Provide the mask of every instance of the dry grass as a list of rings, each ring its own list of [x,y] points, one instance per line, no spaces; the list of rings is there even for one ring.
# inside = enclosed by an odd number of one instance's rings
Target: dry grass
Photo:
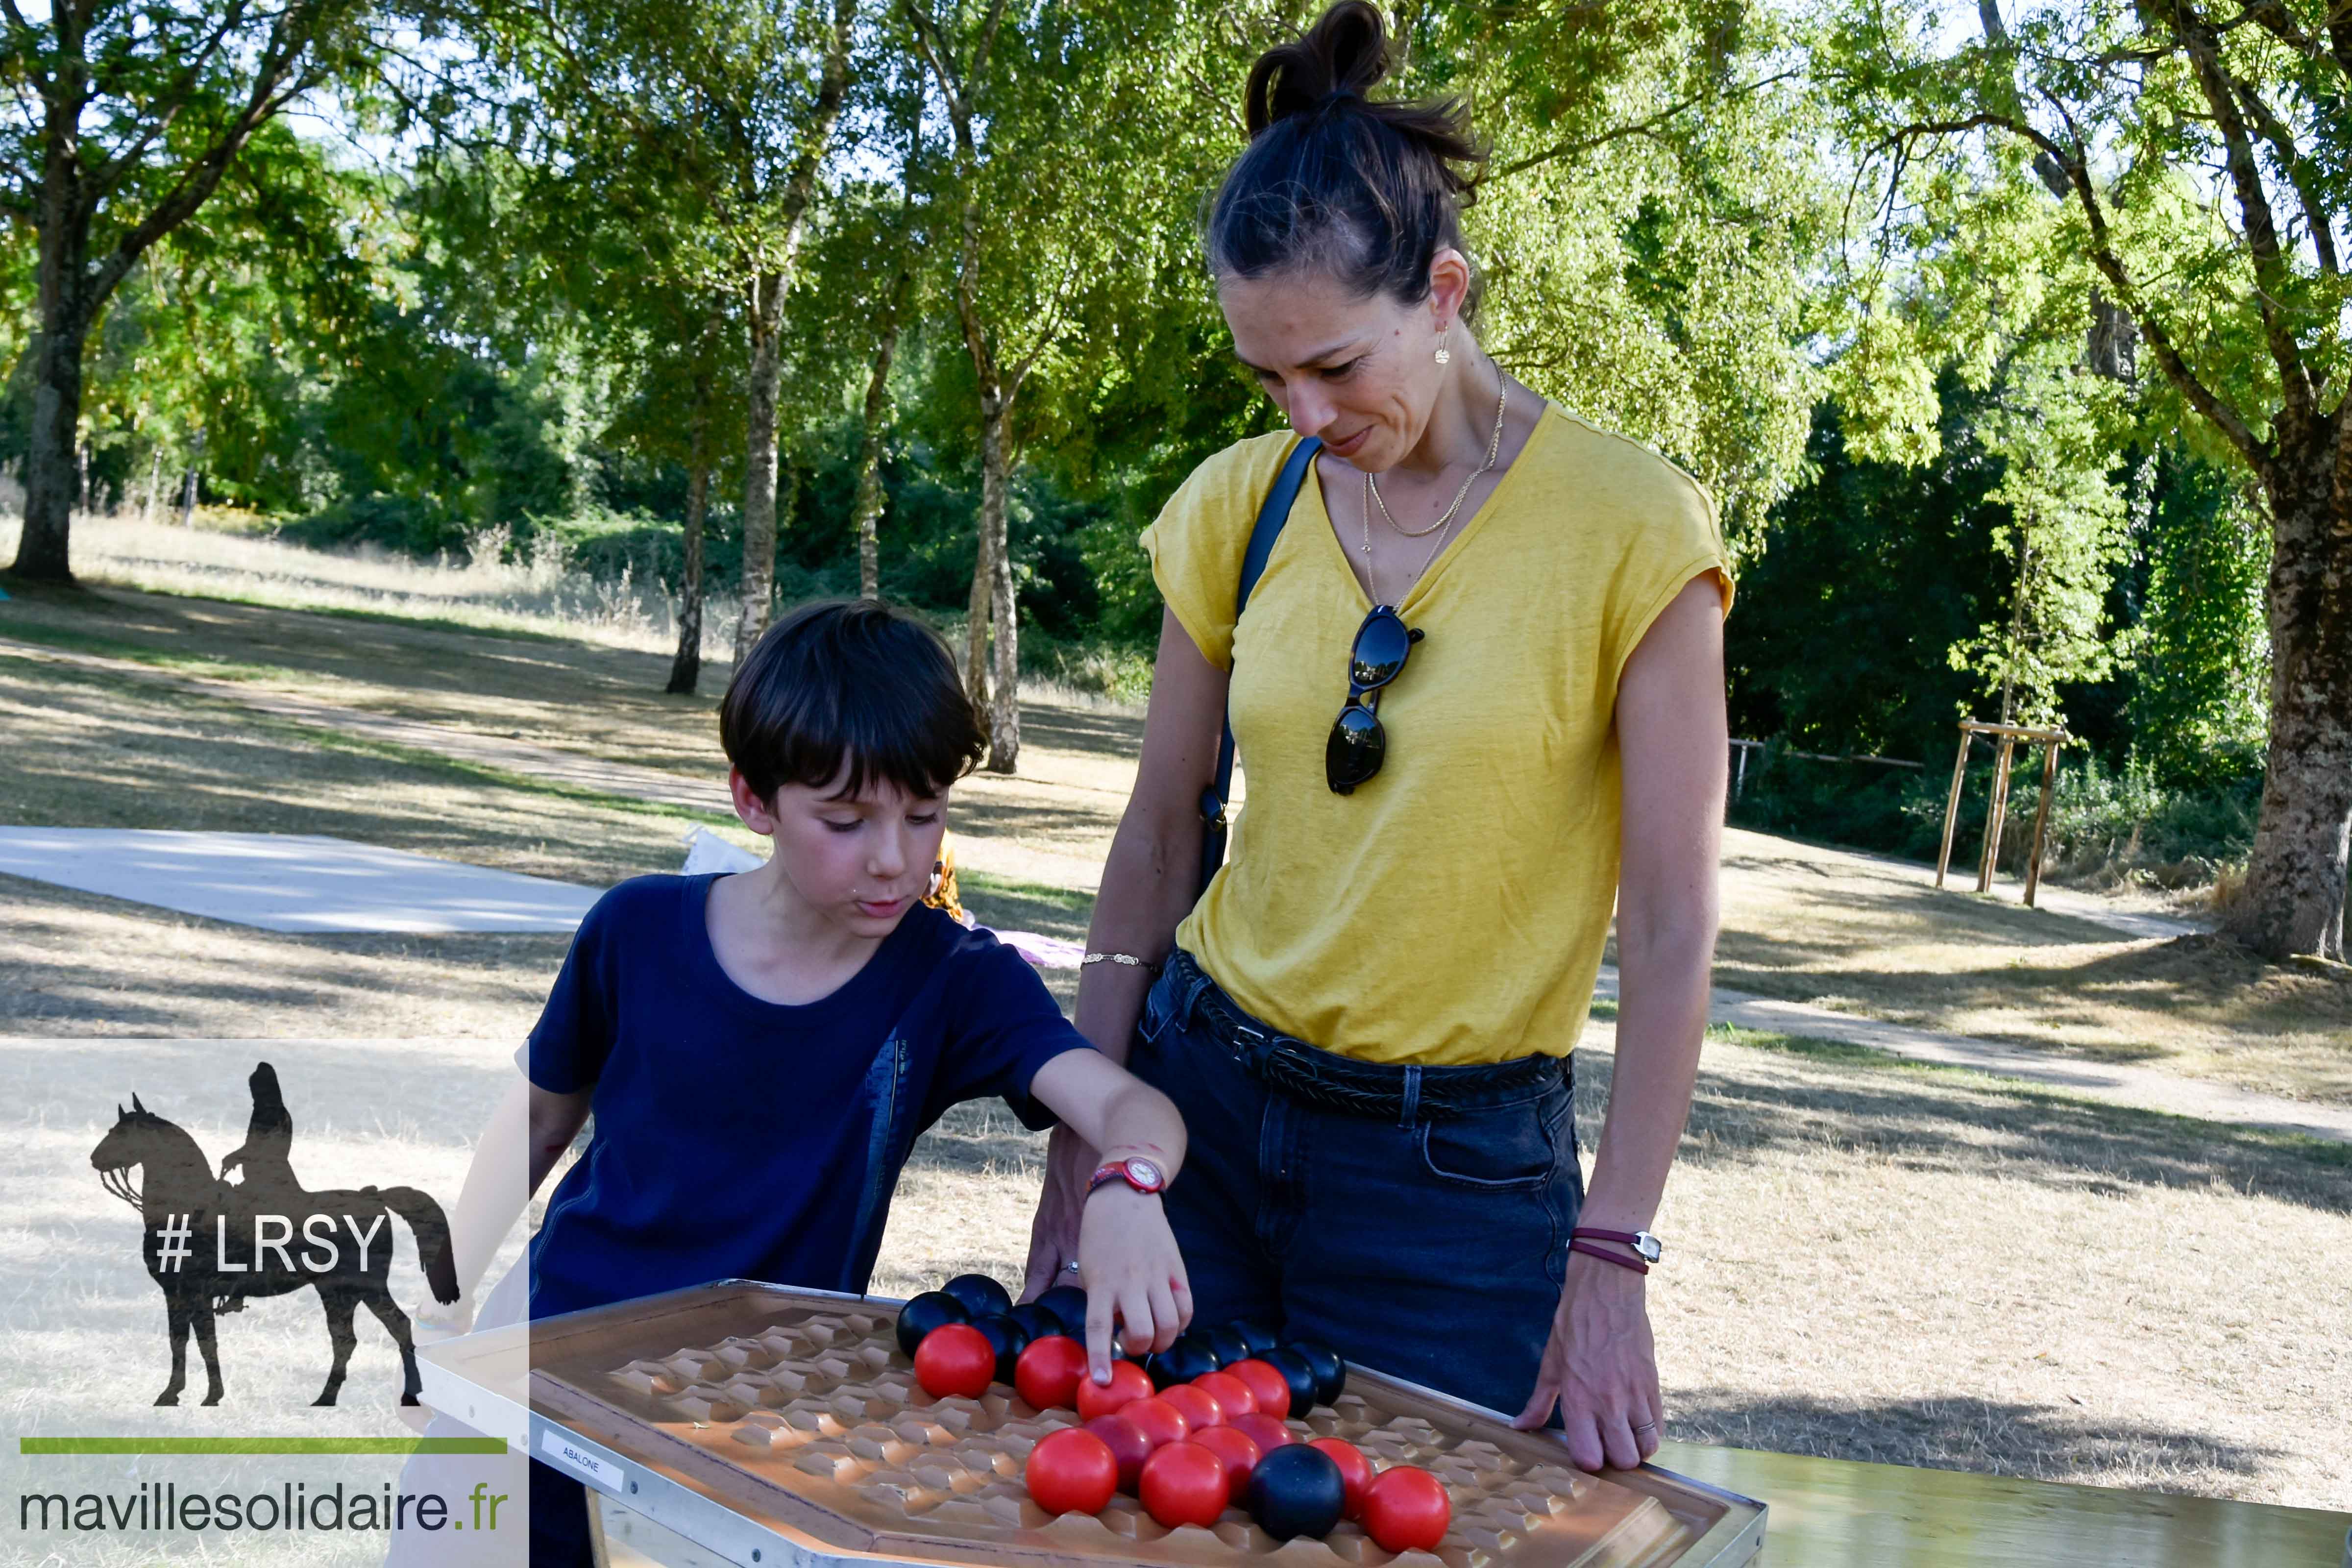
[[[89,671],[0,659],[0,725],[13,743],[0,750],[0,810],[16,825],[216,829],[329,835],[591,886],[677,867],[692,816],[658,807],[525,789],[458,764],[398,756],[254,718],[232,704],[178,696]],[[243,1037],[315,1034],[365,1037],[473,1036],[519,1040],[535,1018],[569,940],[556,935],[287,936],[0,876],[0,1028],[16,1034]],[[1086,900],[967,873],[967,905],[993,924],[1068,937],[1083,935]],[[757,843],[739,828],[725,829],[740,844]]]
[[[2114,1061],[2137,1062],[2288,1097],[2352,1102],[2352,968],[2268,965],[2231,942],[2200,935],[2161,942],[2129,940],[2082,918],[2021,907],[2012,886],[1991,897],[1923,886],[1918,869],[1897,863],[1736,830],[1727,834],[1723,925],[1716,972],[1719,984],[1900,1023]]]
[[[2350,1505],[2352,1173],[2341,1151],[2055,1099],[1974,1078],[1753,1041],[1714,1046],[1661,1226],[1676,1248],[1654,1293],[1675,1437],[2341,1508]],[[326,1103],[387,1108],[382,1126],[301,1121],[302,1154],[446,1191],[562,951],[561,938],[287,938],[11,881],[0,890],[0,1029],[20,1035],[479,1036],[481,1044],[336,1047],[300,1069]],[[321,831],[588,883],[674,864],[687,817],[345,743],[110,677],[0,660],[0,810],[15,821]],[[2046,1042],[2096,1018],[2185,1058],[2174,1014],[2249,1038],[2304,1015],[2309,997],[2210,967],[2150,988],[2099,990],[2122,945],[2053,917],[1898,885],[1832,856],[1738,835],[1733,843],[1727,983],[1895,1009],[1971,1006]],[[640,737],[683,769],[708,765],[708,708],[658,698],[657,655],[112,593],[0,605],[0,631],[110,640],[157,659],[198,656],[360,706],[403,703],[486,728],[509,712],[551,741],[641,761]],[[125,1215],[81,1174],[106,1105],[152,1082],[215,1084],[204,1135],[216,1153],[243,1115],[229,1099],[248,1062],[182,1061],[178,1044],[10,1051],[7,1175],[18,1204],[0,1234],[12,1290],[9,1398],[21,1432],[142,1408],[153,1377],[151,1285],[123,1266]],[[1041,1144],[995,1107],[967,1107],[926,1138],[904,1179],[877,1288],[899,1290],[973,1266],[1013,1279],[1023,1253]],[[1084,853],[1106,840],[1132,769],[1133,718],[1076,707],[1033,717],[1036,780],[978,781],[957,803],[963,829]],[[307,1399],[318,1373],[305,1310],[281,1301],[231,1321],[232,1387]],[[984,920],[1069,935],[1084,928],[1086,895],[967,872],[968,900]],[[1588,1125],[1604,1087],[1612,1030],[1601,1020],[1580,1058]],[[390,1353],[364,1334],[353,1384],[381,1393]]]
[[[2133,942],[2082,919],[2018,906],[2013,887],[1992,898],[1925,889],[1917,868],[1735,830],[1727,837],[1718,981],[1725,985],[1916,1025],[2111,1059],[2133,1060],[2297,1098],[2352,1100],[2352,973],[2263,965],[2230,945],[2199,938],[2168,944]],[[0,634],[195,669],[380,712],[707,778],[719,767],[712,699],[664,696],[665,657],[554,638],[480,636],[396,620],[295,614],[256,606],[109,590],[99,594],[32,593],[0,606]],[[1140,721],[1112,707],[1030,703],[1021,777],[974,776],[958,790],[956,825],[991,871],[1023,882],[1088,889],[1131,784]],[[583,881],[676,863],[660,857],[545,872]],[[575,809],[533,802],[488,836],[516,844],[527,817],[549,822]],[[254,786],[242,805],[194,790],[193,806],[265,810],[268,788]],[[60,752],[47,767],[55,789],[70,803],[75,757]],[[445,835],[457,858],[482,858],[461,847],[475,828],[451,819]],[[107,767],[120,768],[121,735],[92,740]],[[378,786],[363,763],[350,776],[367,786],[369,817]]]
[[[1671,1261],[1650,1278],[1670,1439],[2344,1510],[2352,1497],[2352,1160],[2344,1151],[2056,1098],[1974,1075],[1902,1067],[1852,1052],[1756,1036],[1711,1041],[1685,1144],[1656,1228],[1672,1239]],[[972,1267],[1017,1285],[1043,1144],[994,1106],[951,1112],[902,1179],[876,1287],[902,1294]],[[1580,1050],[1579,1117],[1590,1148],[1606,1097],[1612,1032],[1600,1025],[1594,1047]]]
[[[296,1120],[295,1170],[309,1188],[413,1184],[453,1204],[487,1107],[512,1070],[503,1043],[410,1040],[375,1045],[274,1042],[257,1050],[228,1051],[175,1041],[68,1047],[0,1041],[0,1181],[13,1195],[0,1227],[0,1275],[9,1286],[0,1398],[12,1435],[406,1436],[395,1413],[402,1371],[388,1335],[363,1311],[341,1398],[332,1414],[311,1409],[331,1360],[318,1298],[310,1291],[256,1302],[217,1321],[225,1402],[205,1409],[202,1360],[190,1343],[190,1391],[173,1409],[152,1406],[170,1371],[163,1298],[140,1262],[140,1219],[100,1189],[87,1157],[135,1089],[150,1109],[184,1126],[215,1161],[242,1141],[250,1101],[244,1077],[263,1058],[278,1068]],[[21,1457],[12,1445],[0,1452],[0,1492],[110,1490],[126,1495],[143,1479],[171,1479],[184,1489],[275,1492],[283,1482],[376,1489],[400,1475],[399,1459],[370,1457],[151,1458]],[[360,1568],[383,1561],[383,1537],[307,1532],[256,1536],[205,1535],[202,1548],[173,1547],[170,1561]],[[70,1568],[131,1568],[163,1558],[156,1535],[48,1537],[13,1531],[0,1562]],[[414,1304],[424,1293],[412,1237],[398,1226],[391,1282],[395,1300]],[[493,1279],[520,1254],[520,1228],[494,1267]],[[334,1016],[322,1007],[307,1020],[314,1031],[331,1031]]]
[[[637,651],[667,653],[677,645],[676,608],[656,582],[603,582],[564,567],[559,549],[543,547],[509,562],[504,534],[481,535],[469,560],[424,563],[367,544],[346,551],[310,550],[249,531],[211,527],[201,511],[194,527],[143,521],[136,515],[82,514],[72,521],[73,570],[87,582],[170,594],[203,595],[281,608],[369,612],[484,629],[545,633]],[[724,657],[737,610],[733,600],[714,598],[705,605],[704,657]],[[0,559],[13,559],[22,521],[16,508],[0,509]]]

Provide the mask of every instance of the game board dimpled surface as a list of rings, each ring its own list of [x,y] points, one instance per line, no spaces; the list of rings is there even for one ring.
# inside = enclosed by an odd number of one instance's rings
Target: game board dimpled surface
[[[1123,1493],[1098,1515],[1048,1515],[1028,1498],[1023,1466],[1038,1440],[1077,1419],[1069,1410],[1034,1411],[1002,1384],[979,1399],[927,1395],[892,1337],[897,1303],[812,1296],[762,1287],[711,1286],[712,1298],[625,1327],[613,1308],[574,1317],[606,1320],[588,1332],[555,1319],[534,1336],[533,1402],[591,1433],[653,1456],[711,1491],[805,1532],[815,1545],[913,1561],[1206,1565],[1263,1563],[1285,1568],[1552,1568],[1677,1563],[1713,1521],[1647,1490],[1570,1469],[1553,1439],[1525,1434],[1375,1374],[1354,1373],[1338,1401],[1288,1425],[1302,1438],[1334,1435],[1360,1446],[1375,1465],[1418,1464],[1444,1481],[1454,1506],[1452,1527],[1433,1552],[1390,1553],[1346,1521],[1324,1539],[1276,1542],[1234,1508],[1212,1528],[1160,1526]]]

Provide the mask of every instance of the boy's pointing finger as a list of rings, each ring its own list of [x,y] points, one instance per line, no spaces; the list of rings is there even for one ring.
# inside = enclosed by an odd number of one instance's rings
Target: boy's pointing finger
[[[1088,1291],[1086,1333],[1089,1377],[1097,1384],[1108,1384],[1114,1353],[1111,1344],[1115,1310],[1112,1294],[1108,1289]]]

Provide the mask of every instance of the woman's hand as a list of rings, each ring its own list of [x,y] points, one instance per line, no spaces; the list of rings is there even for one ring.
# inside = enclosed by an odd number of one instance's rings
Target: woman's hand
[[[1079,1239],[1087,1183],[1098,1162],[1095,1152],[1066,1125],[1056,1125],[1050,1136],[1044,1182],[1033,1227],[1022,1300],[1031,1300],[1057,1285],[1078,1283],[1079,1274],[1069,1267],[1080,1260]]]
[[[1559,1304],[1531,1399],[1512,1425],[1523,1430],[1542,1427],[1558,1404],[1565,1425],[1565,1436],[1572,1461],[1581,1469],[1633,1468],[1657,1452],[1662,1405],[1643,1275],[1582,1254],[1570,1253]]]
[[[1192,1320],[1192,1303],[1180,1251],[1168,1224],[1160,1197],[1109,1182],[1085,1199],[1080,1237],[1084,1285],[1088,1298],[1087,1338],[1089,1374],[1097,1384],[1108,1383],[1112,1361],[1118,1353],[1139,1354],[1168,1349]],[[1115,1323],[1120,1331],[1118,1345],[1112,1344]]]

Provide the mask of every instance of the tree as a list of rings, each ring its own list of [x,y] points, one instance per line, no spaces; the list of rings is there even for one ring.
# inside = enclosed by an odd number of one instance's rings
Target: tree
[[[1013,773],[1020,745],[1017,593],[1007,534],[1010,479],[1023,439],[1014,417],[1031,379],[1055,356],[1078,352],[1070,328],[1083,292],[1103,293],[1139,278],[1136,251],[1107,214],[1133,212],[1120,187],[1145,184],[1161,144],[1139,131],[1154,121],[1142,111],[1138,56],[1144,43],[1117,9],[1051,5],[1012,13],[1003,0],[947,13],[922,0],[899,0],[913,47],[939,91],[952,145],[944,205],[952,214],[957,239],[952,299],[955,319],[972,367],[982,472],[982,495],[967,632],[966,688],[988,720],[991,772]]]
[[[2060,725],[2065,721],[2057,699],[2060,685],[2105,680],[2115,668],[2116,643],[2102,611],[2116,568],[2126,554],[2127,506],[2108,475],[2116,445],[2103,424],[2101,405],[2114,402],[2104,384],[2046,353],[2011,363],[1984,435],[2003,468],[1989,499],[2007,512],[1993,529],[1992,540],[2014,563],[2006,618],[1980,626],[1974,637],[1954,644],[1948,654],[1954,668],[1973,672],[1998,699],[1998,720],[2004,724]]]
[[[1956,49],[1940,49],[1929,9],[1838,0],[1818,55],[1852,144],[1880,182],[1883,244],[1891,248],[1975,251],[1988,294],[2080,277],[2130,319],[2174,400],[2212,448],[2241,463],[2262,495],[2273,534],[2266,601],[2273,663],[2267,763],[2261,816],[2232,931],[2263,954],[2343,956],[2347,858],[2352,857],[2352,483],[2343,479],[2352,378],[2340,317],[2348,294],[2340,247],[2352,174],[2337,123],[2352,76],[2352,26],[2315,0],[2266,0],[2221,15],[2189,0],[2103,0],[2030,10]],[[2031,247],[1982,247],[1968,233],[2026,181],[2061,185],[2071,205]],[[1930,330],[1916,346],[1939,354],[1950,338]]]
[[[150,247],[197,213],[271,121],[297,98],[331,85],[362,80],[378,54],[373,8],[361,0],[289,0],[259,9],[239,0],[135,7],[108,0],[57,0],[37,21],[6,0],[0,56],[16,91],[0,131],[0,211],[38,235],[38,294],[24,530],[13,571],[26,577],[69,582],[69,522],[76,494],[85,345],[110,299]],[[271,151],[279,156],[306,157],[299,143],[282,138]]]
[[[499,14],[503,44],[541,92],[519,110],[541,127],[545,164],[563,176],[569,200],[616,200],[628,211],[673,218],[686,213],[709,226],[712,244],[668,246],[689,287],[721,289],[739,298],[746,343],[742,608],[734,640],[739,659],[767,626],[772,595],[777,521],[777,421],[782,371],[783,317],[804,232],[851,87],[858,0],[717,0],[685,7],[650,6],[625,0],[538,5],[523,0]]]
[[[1465,98],[1493,153],[1465,231],[1489,279],[1480,337],[1504,368],[1601,426],[1651,444],[1697,476],[1717,498],[1736,559],[1760,539],[1766,510],[1798,480],[1819,381],[1809,355],[1809,277],[1830,226],[1831,195],[1813,149],[1819,115],[1775,12],[1742,0],[1704,0],[1687,7],[1398,5],[1399,92]]]

